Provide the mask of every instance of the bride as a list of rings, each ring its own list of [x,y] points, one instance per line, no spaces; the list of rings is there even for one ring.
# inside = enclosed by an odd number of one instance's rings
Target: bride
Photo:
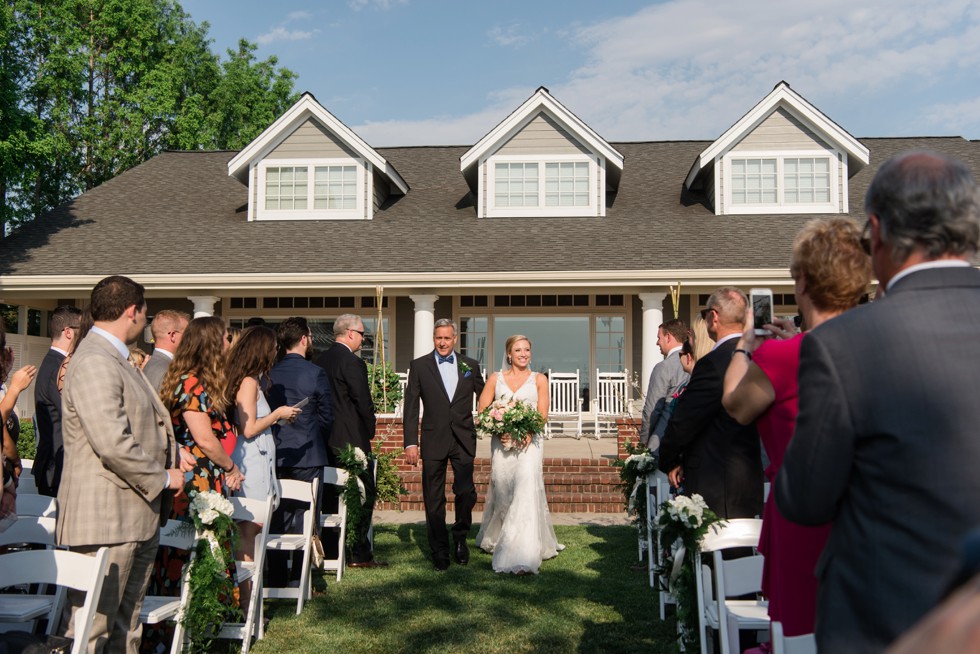
[[[542,560],[554,557],[564,546],[557,543],[548,508],[543,479],[543,462],[542,433],[514,435],[491,441],[491,477],[480,530],[476,538],[476,546],[493,555],[492,566],[495,572],[532,573],[537,574]],[[523,401],[535,406],[546,420],[549,403],[548,382],[546,376],[530,371],[531,342],[524,335],[515,335],[508,338],[505,345],[507,367],[491,375],[479,399],[479,411],[498,399]],[[507,449],[512,439],[517,447]]]

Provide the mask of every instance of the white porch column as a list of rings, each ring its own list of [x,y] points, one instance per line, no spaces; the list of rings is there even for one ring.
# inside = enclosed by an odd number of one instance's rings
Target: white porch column
[[[663,304],[668,295],[664,293],[641,293],[637,295],[642,303],[642,353],[640,382],[643,393],[646,393],[648,382],[653,369],[656,364],[663,360],[663,356],[657,344],[658,328],[663,322]]]
[[[17,333],[24,336],[28,335],[29,313],[29,307],[23,303],[18,306],[18,322]]]
[[[201,317],[205,317],[214,315],[214,304],[220,300],[220,298],[216,296],[189,296],[186,298],[194,304],[193,315],[194,318]]]
[[[438,299],[438,295],[409,295],[414,303],[414,358],[418,358],[430,352],[433,348],[434,312],[434,304]]]

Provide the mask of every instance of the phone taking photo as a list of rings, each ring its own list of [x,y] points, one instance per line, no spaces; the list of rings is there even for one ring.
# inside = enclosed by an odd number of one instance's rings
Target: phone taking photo
[[[750,291],[750,302],[753,314],[753,321],[754,333],[757,335],[766,335],[770,333],[762,327],[767,324],[773,324],[774,319],[773,306],[773,295],[771,289],[765,288],[752,288]]]
[[[307,405],[309,401],[309,397],[305,397],[294,405],[291,406],[294,408],[301,409]],[[276,422],[277,425],[282,426],[286,425],[288,421],[284,419],[281,419]]]

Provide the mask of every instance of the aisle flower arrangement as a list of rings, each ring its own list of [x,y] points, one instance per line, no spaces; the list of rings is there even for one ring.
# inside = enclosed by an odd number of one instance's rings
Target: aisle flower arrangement
[[[195,554],[189,575],[190,589],[190,601],[182,617],[192,652],[207,652],[217,637],[223,623],[240,617],[240,610],[236,603],[233,607],[229,601],[234,595],[234,583],[229,573],[235,544],[238,537],[237,526],[232,518],[233,508],[231,502],[217,491],[196,492],[189,504],[189,513],[196,531]]]
[[[701,495],[695,494],[689,497],[681,495],[662,503],[657,518],[657,526],[664,549],[663,565],[656,571],[662,587],[673,595],[676,600],[678,621],[682,626],[682,636],[685,646],[694,651],[699,650],[698,633],[694,626],[698,621],[696,587],[694,566],[699,564],[700,546],[704,536],[713,525],[722,523],[718,516],[708,507]]]
[[[493,402],[478,414],[476,422],[476,431],[479,438],[510,436],[510,442],[504,449],[509,450],[525,448],[531,441],[532,435],[542,432],[545,426],[545,421],[541,413],[534,407],[528,403],[512,399],[508,400],[502,399]]]
[[[347,515],[346,544],[351,547],[356,539],[357,535],[354,527],[358,524],[364,510],[363,506],[367,501],[366,488],[359,476],[368,470],[370,460],[374,459],[374,455],[368,455],[360,448],[348,444],[338,454],[339,466],[349,474],[342,495],[342,501],[346,504]]]
[[[628,441],[623,445],[628,456],[624,459],[619,459],[613,463],[619,468],[620,479],[627,514],[633,517],[633,521],[641,533],[646,534],[647,477],[648,473],[656,471],[658,463],[657,457],[651,453],[645,445]]]

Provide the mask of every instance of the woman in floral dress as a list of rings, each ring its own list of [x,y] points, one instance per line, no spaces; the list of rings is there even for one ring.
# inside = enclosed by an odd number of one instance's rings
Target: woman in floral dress
[[[189,473],[183,494],[175,498],[171,518],[190,522],[189,503],[200,492],[215,491],[227,496],[241,488],[244,476],[227,452],[226,442],[236,440],[235,430],[226,415],[229,402],[224,373],[226,351],[229,345],[228,335],[223,321],[216,317],[200,317],[189,322],[161,385],[161,398],[170,412],[177,445],[190,451],[197,462],[193,471]],[[148,594],[178,596],[182,568],[189,558],[190,551],[161,547]],[[159,630],[145,630],[142,651],[159,651],[165,637]],[[228,572],[235,586],[233,597],[227,599],[229,607],[238,608],[238,584],[229,542],[226,557],[231,562]]]

